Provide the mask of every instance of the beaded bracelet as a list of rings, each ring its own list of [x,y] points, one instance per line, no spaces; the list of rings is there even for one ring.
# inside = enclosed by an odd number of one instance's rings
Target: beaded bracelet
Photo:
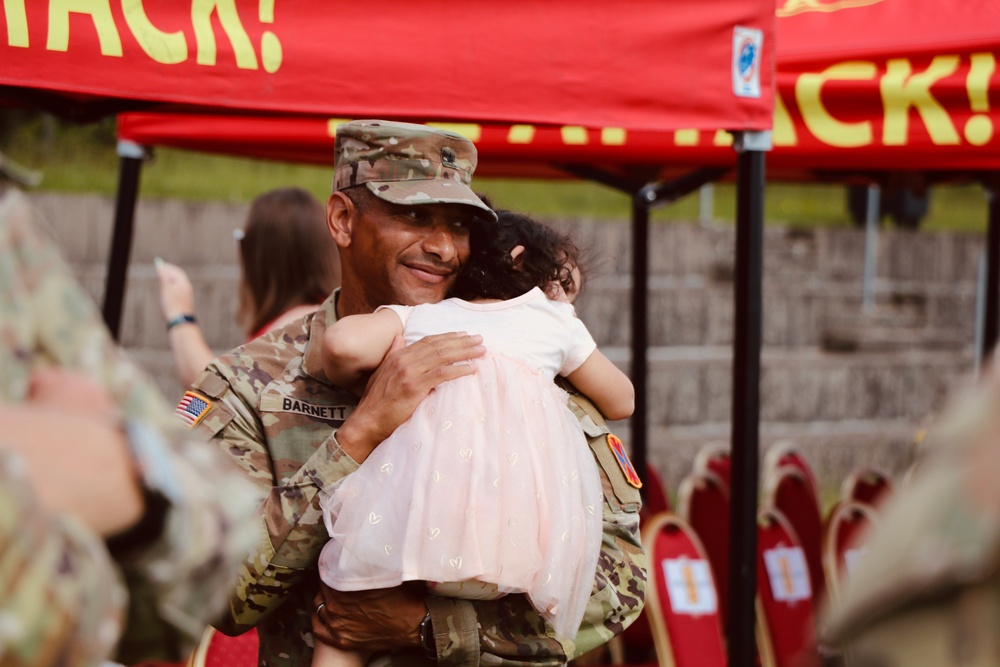
[[[174,317],[167,322],[166,326],[166,330],[169,331],[174,327],[180,324],[187,323],[196,323],[196,317],[192,314],[183,314]]]

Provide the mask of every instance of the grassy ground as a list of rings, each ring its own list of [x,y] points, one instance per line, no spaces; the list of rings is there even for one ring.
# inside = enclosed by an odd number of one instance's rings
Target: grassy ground
[[[157,149],[152,159],[144,166],[141,178],[141,197],[198,200],[248,201],[269,188],[299,184],[323,200],[329,195],[332,169],[220,156],[170,149]],[[113,194],[117,185],[118,171],[113,122],[109,120],[97,125],[74,126],[40,118],[17,129],[5,150],[11,158],[44,172],[43,190]],[[630,213],[629,197],[608,187],[585,181],[544,181],[497,179],[476,179],[477,189],[490,195],[498,206],[522,210],[544,217],[582,217],[628,221]],[[840,185],[769,183],[765,194],[765,222],[789,226],[846,226],[850,224],[844,187]],[[930,193],[930,209],[922,224],[923,229],[983,233],[986,227],[987,205],[982,187],[978,185],[936,186]],[[695,193],[668,206],[652,211],[652,221],[698,220],[699,216],[699,194]],[[732,183],[719,183],[712,188],[712,219],[729,222],[735,218],[735,191]]]

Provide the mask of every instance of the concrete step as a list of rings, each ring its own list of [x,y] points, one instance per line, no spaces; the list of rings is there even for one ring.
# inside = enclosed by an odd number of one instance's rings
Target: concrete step
[[[237,246],[232,236],[233,229],[242,228],[249,207],[245,204],[232,204],[221,202],[189,202],[177,200],[143,200],[137,205],[131,260],[136,263],[150,263],[155,256],[183,265],[235,265],[237,261]],[[31,199],[42,216],[48,222],[71,264],[106,264],[109,257],[114,214],[114,198],[88,194],[31,193]]]
[[[235,246],[231,237],[232,230],[242,226],[249,206],[245,204],[141,199],[136,210],[135,259],[146,262],[158,254],[184,264],[210,264],[235,260]],[[922,284],[952,285],[973,282],[984,241],[979,235],[891,229],[879,231],[877,251],[877,279],[893,282],[910,281]],[[767,226],[764,233],[764,274],[781,276],[818,275],[829,281],[860,281],[863,269],[864,231],[850,228],[785,229]],[[710,278],[731,280],[734,257],[734,228],[730,225],[675,223],[651,225],[648,249],[651,274],[681,276],[696,273]],[[114,198],[96,195],[37,192],[29,196],[64,241],[71,262],[105,262],[109,250]],[[598,257],[602,272],[628,277],[632,265],[631,228],[628,222],[582,219],[548,220],[571,230],[581,245]]]
[[[969,334],[963,329],[937,330],[920,327],[909,328],[896,326],[882,327],[866,326],[862,328],[842,325],[828,326],[823,335],[822,348],[835,352],[846,352],[863,351],[867,352],[892,351],[918,348],[927,349],[961,349],[969,345]]]
[[[883,302],[875,304],[867,309],[835,307],[828,309],[827,316],[821,335],[821,344],[824,349],[839,352],[862,351],[888,351],[919,348],[924,349],[960,349],[970,343],[971,330],[960,320],[956,322],[938,322],[936,326],[931,324],[928,314],[929,296],[924,294],[905,294],[896,292],[885,296]]]
[[[816,281],[765,280],[762,341],[766,347],[816,347],[830,341],[831,349],[881,349],[849,342],[861,338],[868,326],[860,312],[860,290],[851,285]],[[679,276],[656,276],[651,278],[648,302],[649,341],[651,346],[731,346],[734,329],[733,286],[720,284],[697,275]],[[196,311],[210,346],[216,349],[226,349],[242,341],[243,335],[234,321],[239,270],[235,264],[193,264],[183,264],[196,289]],[[617,277],[602,277],[589,284],[577,304],[577,312],[601,346],[627,346],[631,344],[631,315],[630,280]],[[953,347],[973,343],[974,294],[928,290],[923,296],[923,332],[906,338],[899,344]],[[129,345],[166,346],[166,336],[160,336],[159,293],[151,261],[135,261],[130,266],[123,324],[123,339]],[[106,267],[98,263],[78,263],[73,268],[96,302],[102,302]],[[900,322],[911,324],[919,321],[915,316]],[[834,344],[841,339],[849,341],[838,347]]]
[[[904,328],[909,329],[918,328],[924,325],[926,321],[926,298],[913,299],[900,303],[894,303],[891,298],[874,304],[868,309],[855,307],[847,308],[831,308],[828,312],[826,325],[860,329],[869,327],[890,328]]]
[[[964,381],[972,367],[972,349],[962,350],[900,350],[892,353],[866,352],[835,354],[815,348],[790,350],[765,347],[761,360],[760,401],[762,421],[789,423],[833,422],[845,420],[919,420],[937,410],[955,386]],[[661,347],[648,350],[649,376],[647,386],[649,426],[677,427],[709,423],[726,423],[731,419],[732,353],[729,347]],[[629,351],[625,348],[604,348],[610,358],[628,369]]]
[[[213,266],[194,265],[185,267],[194,287],[196,316],[209,346],[214,350],[224,351],[242,343],[246,337],[235,321],[239,278],[238,269],[232,265]],[[125,347],[131,349],[168,350],[169,344],[159,302],[159,286],[152,263],[135,263],[130,268],[123,314],[120,340]],[[97,304],[102,304],[105,285],[105,267],[96,265],[76,267],[76,275]]]

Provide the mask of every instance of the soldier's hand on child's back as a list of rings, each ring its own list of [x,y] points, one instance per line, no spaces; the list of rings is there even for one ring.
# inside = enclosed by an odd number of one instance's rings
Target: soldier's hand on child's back
[[[382,363],[369,379],[366,391],[352,414],[337,431],[337,440],[346,453],[359,463],[363,462],[379,443],[388,438],[396,428],[410,418],[417,406],[435,387],[443,382],[474,373],[474,366],[463,362],[485,355],[481,336],[461,333],[450,333],[429,336],[405,348],[402,337],[397,337]]]

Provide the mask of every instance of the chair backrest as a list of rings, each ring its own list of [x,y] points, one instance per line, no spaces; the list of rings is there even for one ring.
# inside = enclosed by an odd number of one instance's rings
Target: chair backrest
[[[650,563],[645,609],[648,614],[659,664],[668,667],[724,667],[726,661],[716,589],[709,563],[696,535],[684,521],[671,513],[661,513],[650,520],[643,532],[643,545]]]
[[[813,487],[798,466],[779,466],[765,478],[764,496],[762,505],[777,508],[787,520],[792,528],[805,555],[810,577],[814,600],[818,603],[825,598],[825,576],[823,571],[821,550],[823,529],[822,515],[818,500]]]
[[[645,476],[643,478],[643,503],[639,513],[640,527],[644,533],[649,520],[662,513],[671,511],[669,496],[665,485],[656,467],[647,461]],[[653,633],[648,614],[642,614],[620,635],[629,662],[646,662],[647,658],[652,659],[655,652]]]
[[[642,523],[659,513],[671,511],[670,499],[665,485],[656,467],[647,462],[645,475],[643,479],[643,505],[640,512],[640,522]]]
[[[710,441],[701,446],[694,458],[693,471],[709,471],[718,476],[720,480],[724,482],[727,488],[731,488],[731,465],[730,444],[726,441]]]
[[[189,657],[186,667],[256,667],[258,663],[258,634],[255,628],[235,637],[228,636],[209,626],[205,629],[197,646]]]
[[[865,467],[851,472],[841,485],[840,500],[846,502],[858,502],[876,508],[892,493],[892,483],[886,474],[877,469]]]
[[[695,470],[681,481],[678,494],[678,514],[692,528],[699,539],[710,563],[719,598],[720,617],[724,628],[728,605],[728,583],[730,491],[727,484],[714,473],[708,470]]]
[[[863,557],[867,537],[878,520],[875,510],[869,505],[851,501],[840,501],[833,508],[824,528],[822,553],[828,593],[832,600],[836,600],[839,591],[858,561]]]
[[[802,548],[786,518],[774,507],[763,507],[758,511],[757,588],[757,636],[761,667],[820,667],[816,644],[814,625],[815,613],[809,574]]]
[[[818,497],[818,487],[814,473],[810,464],[795,443],[789,440],[781,440],[770,446],[765,453],[762,473],[764,478],[774,474],[779,468],[790,466],[799,469],[808,482],[814,494]]]

